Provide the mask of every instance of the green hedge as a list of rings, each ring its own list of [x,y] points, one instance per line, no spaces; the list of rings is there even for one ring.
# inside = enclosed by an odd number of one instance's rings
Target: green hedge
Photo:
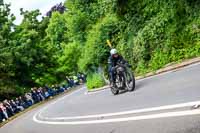
[[[92,73],[94,74],[90,74],[87,78],[87,83],[86,83],[88,90],[90,90],[96,88],[102,87],[106,84],[104,79],[103,78],[101,74],[97,73]]]

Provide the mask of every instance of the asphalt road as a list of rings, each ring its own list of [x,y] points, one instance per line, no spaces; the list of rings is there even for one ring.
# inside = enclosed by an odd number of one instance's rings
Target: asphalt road
[[[88,94],[85,93],[86,91],[85,87],[70,94],[64,96],[56,100],[41,106],[28,112],[0,128],[0,133],[200,133],[200,108],[193,109],[193,105],[200,104],[200,63],[198,64],[192,65],[178,70],[162,74],[152,77],[136,81],[136,90],[133,92],[128,92],[122,93],[116,96],[112,95],[109,89],[104,90]]]

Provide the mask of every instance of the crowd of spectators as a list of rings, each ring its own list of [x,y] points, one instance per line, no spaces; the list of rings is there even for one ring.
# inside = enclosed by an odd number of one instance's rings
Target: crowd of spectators
[[[35,87],[31,88],[31,91],[26,93],[22,96],[20,96],[10,100],[6,99],[3,101],[1,102],[0,100],[0,123],[5,121],[16,114],[28,108],[34,104],[38,103],[47,99],[54,97],[54,96],[64,92],[73,87],[81,84],[85,82],[86,82],[86,78],[84,74],[79,74],[76,76],[70,77],[66,77],[66,79],[67,83],[63,85],[53,85],[50,87],[46,85],[47,86],[36,88],[38,87]]]

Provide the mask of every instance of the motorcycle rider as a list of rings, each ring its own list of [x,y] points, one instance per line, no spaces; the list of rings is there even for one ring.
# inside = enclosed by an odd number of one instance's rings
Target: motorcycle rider
[[[128,64],[126,65],[130,66],[124,58],[119,54],[118,53],[116,49],[111,49],[110,51],[110,55],[108,59],[108,69],[110,78],[110,82],[112,87],[115,86],[115,66],[116,66],[118,62],[122,62],[124,64]]]

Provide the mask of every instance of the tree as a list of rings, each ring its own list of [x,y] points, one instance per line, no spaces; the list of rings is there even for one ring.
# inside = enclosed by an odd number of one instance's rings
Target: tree
[[[41,14],[40,13],[39,10],[31,11],[23,11],[23,9],[21,9],[21,13],[24,17],[24,18],[21,24],[15,28],[15,34],[16,46],[14,56],[15,73],[15,77],[17,80],[19,85],[21,86],[30,87],[39,85],[43,85],[47,83],[57,82],[56,81],[56,79],[54,70],[56,67],[57,63],[53,52],[55,48],[52,44],[48,43],[48,40],[45,39],[47,35],[45,31],[48,26],[49,22],[49,18],[43,18],[43,19],[40,23],[37,19],[37,16]]]
[[[74,41],[74,43],[64,44],[62,44],[63,48],[63,52],[61,56],[58,60],[59,64],[59,69],[57,70],[61,73],[66,74],[76,74],[78,71],[78,65],[77,63],[81,55],[81,47],[78,43],[77,45]]]
[[[15,18],[14,15],[10,14],[10,5],[6,4],[5,4],[2,2],[0,6],[0,98],[4,98],[10,95],[13,95],[14,91],[14,87],[15,80],[13,80],[14,72],[13,70],[14,66],[12,63],[13,63],[13,55],[12,57],[13,49],[13,42],[14,42],[11,37],[12,37],[13,34],[11,30],[14,27],[13,22]]]
[[[58,12],[54,12],[52,16],[48,25],[48,28],[46,29],[47,37],[46,37],[49,41],[50,39],[51,44],[55,46],[58,50],[61,49],[61,46],[60,46],[62,42],[66,42],[67,44],[68,39],[66,34],[68,29],[67,29],[65,16],[63,15]]]

